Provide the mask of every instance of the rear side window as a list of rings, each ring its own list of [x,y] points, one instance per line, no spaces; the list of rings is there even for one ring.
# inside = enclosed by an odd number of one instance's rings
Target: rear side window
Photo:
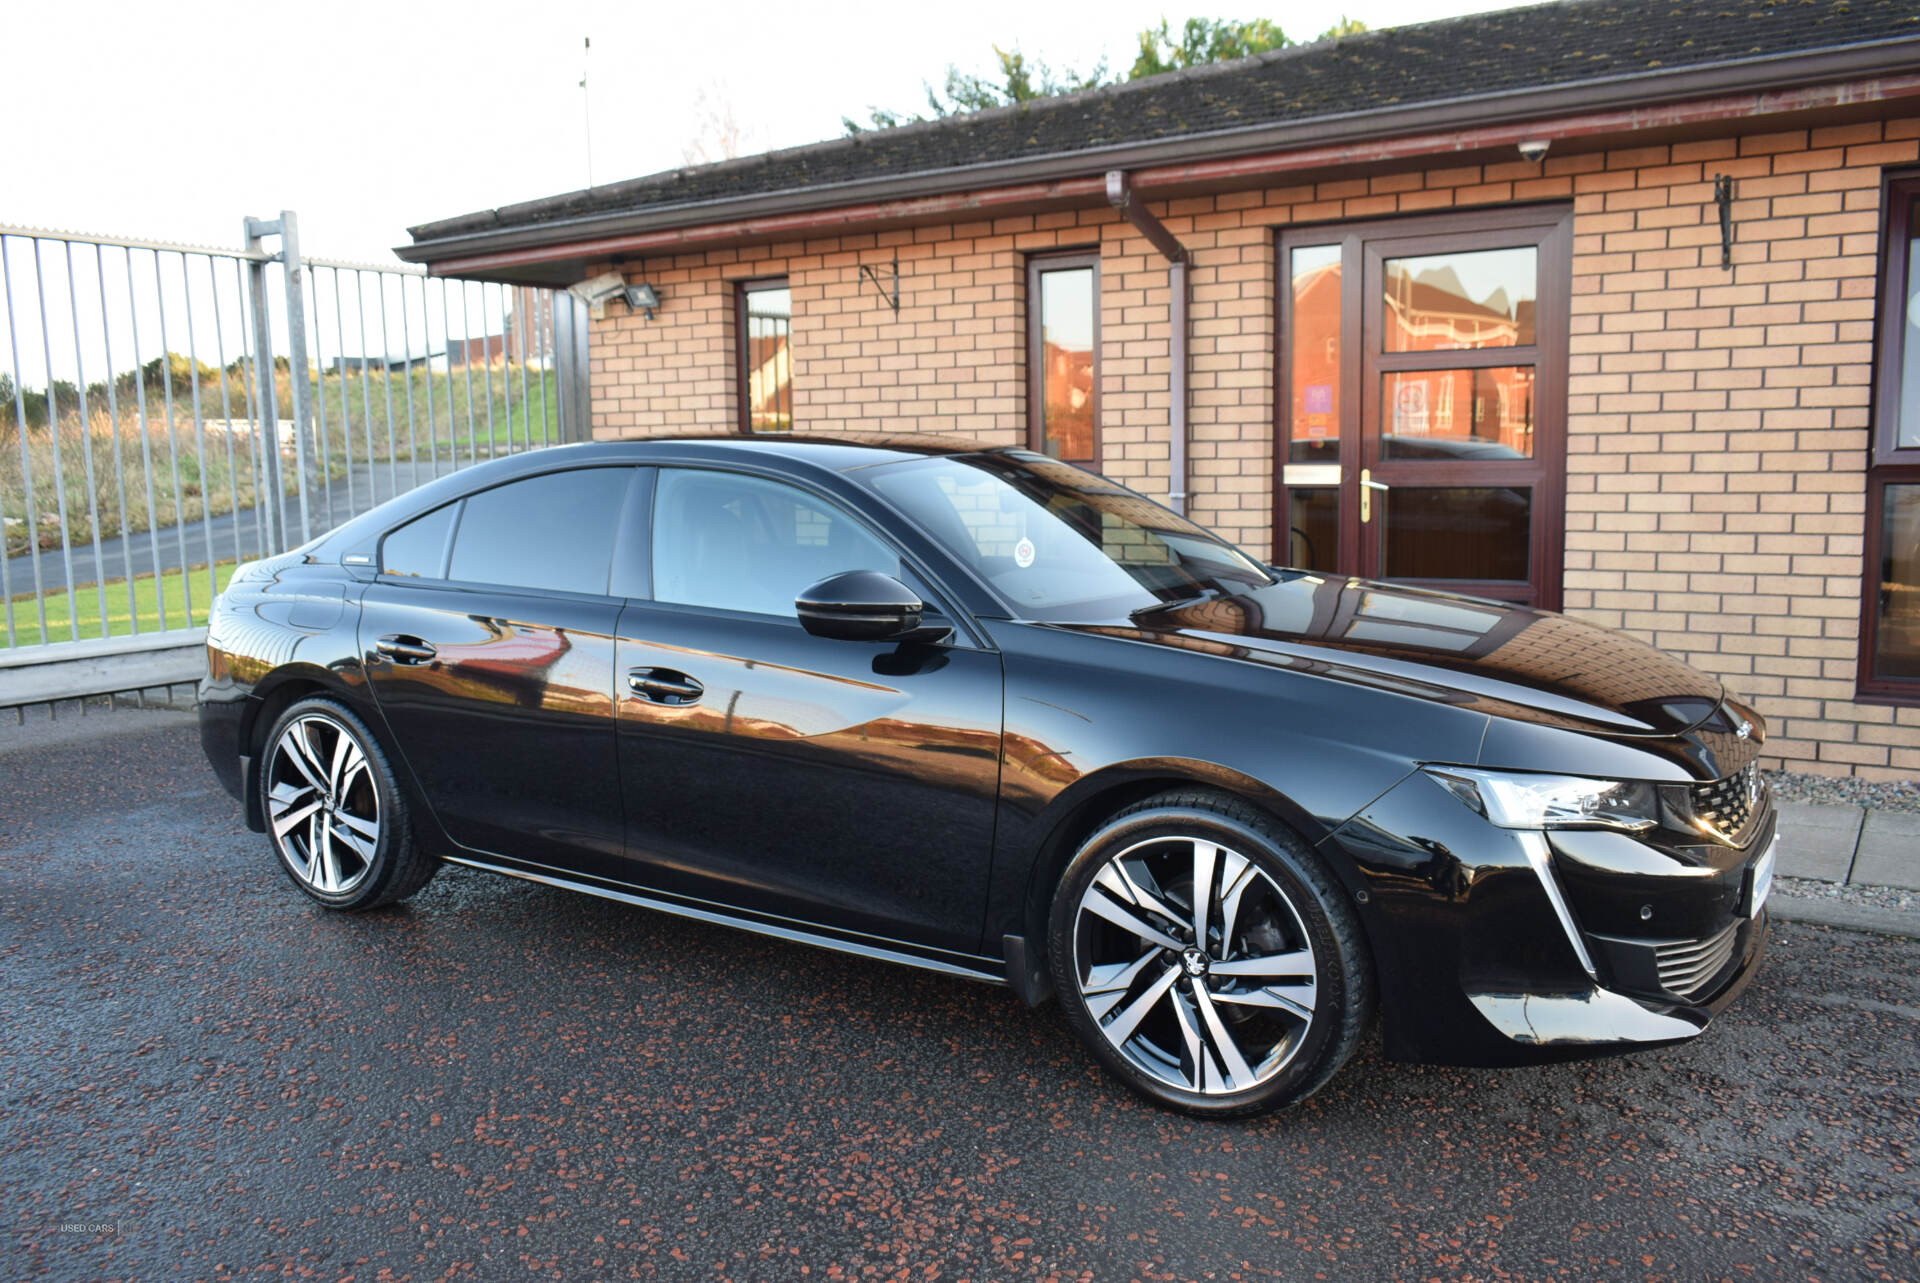
[[[387,535],[381,544],[381,571],[391,575],[438,579],[444,577],[447,542],[458,503],[444,506],[420,517]]]
[[[599,595],[607,594],[615,537],[634,470],[622,467],[582,469],[544,475],[499,486],[467,498],[456,532],[448,577],[455,580]]]

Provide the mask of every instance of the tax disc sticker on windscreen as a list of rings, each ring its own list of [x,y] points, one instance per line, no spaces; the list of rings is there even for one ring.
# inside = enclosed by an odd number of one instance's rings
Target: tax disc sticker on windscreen
[[[1036,556],[1036,552],[1033,542],[1028,538],[1022,538],[1016,545],[1013,556],[1016,566],[1021,569],[1031,568]]]

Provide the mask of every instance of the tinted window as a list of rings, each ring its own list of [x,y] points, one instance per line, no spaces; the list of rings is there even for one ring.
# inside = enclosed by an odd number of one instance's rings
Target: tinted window
[[[689,469],[665,469],[659,475],[652,542],[654,597],[661,601],[789,617],[795,616],[794,599],[806,588],[831,574],[870,568],[897,577],[901,571],[898,556],[843,511],[785,484],[734,474]]]
[[[449,504],[420,517],[386,536],[381,547],[381,570],[388,574],[428,578],[442,578],[447,539],[457,504]]]
[[[455,539],[449,575],[450,579],[591,594],[606,594],[615,535],[633,470],[625,468],[596,468],[549,474],[497,487],[468,497]]]
[[[996,588],[1029,619],[1096,619],[1215,590],[1232,592],[1272,582],[1267,572],[1232,546],[1160,506],[1092,473],[1029,453],[999,452],[970,456],[937,457],[875,468],[867,475],[876,490]]]

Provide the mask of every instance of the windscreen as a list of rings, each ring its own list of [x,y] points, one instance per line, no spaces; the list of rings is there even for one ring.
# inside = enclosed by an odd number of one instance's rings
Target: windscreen
[[[1095,474],[1028,452],[933,457],[872,469],[868,484],[994,588],[1021,618],[1055,621],[1109,619],[1167,603],[1270,584],[1273,576],[1245,554],[1157,504]]]

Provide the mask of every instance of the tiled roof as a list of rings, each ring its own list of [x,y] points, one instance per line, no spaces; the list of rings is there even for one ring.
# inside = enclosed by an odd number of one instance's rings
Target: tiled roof
[[[415,241],[593,215],[705,203],[1087,151],[1122,144],[1178,141],[1252,126],[1280,125],[1695,68],[1920,38],[1920,7],[1911,0],[1564,0],[1555,3],[1364,33],[1101,89],[661,174],[415,227]]]

